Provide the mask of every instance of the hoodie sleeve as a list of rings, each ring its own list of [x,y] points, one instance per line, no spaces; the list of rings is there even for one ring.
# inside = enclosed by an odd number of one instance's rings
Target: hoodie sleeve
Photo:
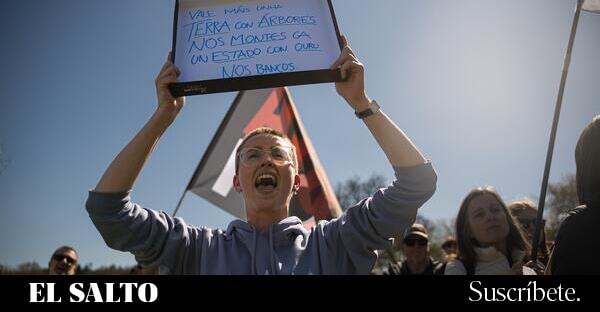
[[[121,251],[127,251],[132,253],[138,262],[145,266],[160,266],[162,271],[177,274],[194,271],[193,267],[186,267],[200,262],[200,250],[202,250],[203,240],[196,246],[198,237],[206,236],[206,229],[200,229],[189,226],[180,218],[172,218],[164,212],[159,212],[141,207],[131,201],[129,192],[123,193],[103,193],[90,191],[86,204],[86,208],[92,221],[109,247]]]
[[[318,229],[324,238],[323,249],[335,252],[329,260],[324,260],[324,271],[328,271],[327,267],[332,265],[331,269],[339,268],[343,271],[337,273],[369,274],[377,258],[375,251],[390,247],[390,238],[401,236],[404,232],[416,219],[417,211],[433,194],[436,188],[437,176],[430,161],[424,164],[411,167],[394,167],[396,180],[389,187],[379,190],[371,197],[363,200],[356,205],[348,209],[339,219],[320,224]]]

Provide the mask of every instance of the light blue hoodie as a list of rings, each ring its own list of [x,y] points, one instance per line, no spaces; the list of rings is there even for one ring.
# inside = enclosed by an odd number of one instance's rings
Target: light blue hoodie
[[[415,220],[418,208],[432,196],[435,190],[437,177],[430,162],[413,167],[395,167],[396,180],[388,187],[377,191],[372,197],[363,200],[347,210],[340,218],[321,222],[310,230],[304,228],[300,219],[296,217],[289,217],[261,232],[256,231],[253,225],[240,220],[232,221],[226,230],[192,227],[180,218],[172,218],[166,213],[143,208],[131,201],[129,193],[101,193],[90,191],[86,206],[91,219],[110,248],[133,253],[140,264],[152,267],[159,266],[162,273],[181,274],[369,274],[377,258],[376,250],[389,248],[390,238],[400,236]]]

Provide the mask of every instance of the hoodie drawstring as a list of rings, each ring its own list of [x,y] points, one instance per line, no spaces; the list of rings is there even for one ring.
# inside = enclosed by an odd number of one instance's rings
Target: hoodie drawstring
[[[256,273],[256,261],[255,257],[256,253],[256,229],[253,229],[253,239],[251,256],[252,270],[252,274],[255,275]]]
[[[277,275],[277,272],[275,264],[274,254],[273,239],[272,226],[270,226],[269,229],[269,247],[270,245],[269,252],[269,259],[271,266],[271,270],[273,275]]]

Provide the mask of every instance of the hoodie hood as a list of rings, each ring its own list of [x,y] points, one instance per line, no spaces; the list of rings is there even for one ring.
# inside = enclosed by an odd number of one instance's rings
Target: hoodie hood
[[[235,220],[230,223],[226,231],[226,235],[230,237],[234,236],[240,240],[250,252],[251,260],[251,270],[252,274],[277,274],[284,273],[289,274],[299,259],[302,250],[304,250],[308,241],[309,232],[304,227],[301,221],[298,217],[293,216],[284,219],[262,231],[259,233],[253,225],[241,220]],[[284,267],[284,263],[286,265],[292,264],[292,266]]]
[[[298,217],[294,216],[290,216],[282,220],[275,224],[270,225],[265,231],[271,229],[275,236],[278,241],[281,237],[285,237],[289,235],[301,235],[305,236],[308,235],[308,231],[304,228],[302,222]],[[252,225],[245,221],[238,219],[231,222],[228,227],[226,231],[226,235],[232,235],[235,231],[243,236],[248,235],[253,232],[256,232],[256,228]]]

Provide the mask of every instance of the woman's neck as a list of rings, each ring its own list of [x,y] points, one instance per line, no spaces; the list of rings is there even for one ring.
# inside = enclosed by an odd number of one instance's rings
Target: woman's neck
[[[482,248],[486,248],[493,247],[504,255],[507,256],[508,256],[508,254],[507,245],[505,240],[501,240],[503,241],[493,243],[489,243],[485,244],[478,243],[477,242],[476,247]]]
[[[508,257],[508,252],[507,247],[506,240],[502,240],[502,241],[494,243],[491,245],[494,247],[499,251],[504,254],[504,255]]]

